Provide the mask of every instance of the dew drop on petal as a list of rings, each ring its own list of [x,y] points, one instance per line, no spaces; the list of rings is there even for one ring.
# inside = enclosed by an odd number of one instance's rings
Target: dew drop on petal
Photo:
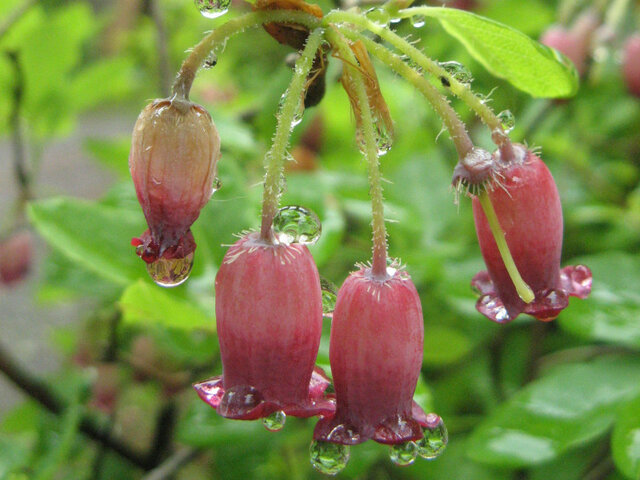
[[[273,220],[273,229],[278,240],[282,243],[289,244],[293,243],[308,244],[315,244],[321,235],[321,222],[315,213],[301,206],[286,206],[279,209]]]
[[[592,273],[589,268],[584,265],[577,265],[564,267],[561,271],[561,286],[568,294],[582,299],[587,298],[591,291],[592,287]]]
[[[407,466],[412,464],[415,460],[418,454],[418,447],[415,442],[410,441],[404,443],[393,445],[391,446],[389,454],[390,459],[395,465],[402,466]]]
[[[194,253],[193,252],[182,258],[167,259],[161,258],[153,262],[146,265],[148,273],[156,284],[163,287],[174,287],[179,285],[186,281],[190,274],[193,264]]]
[[[213,19],[223,15],[227,12],[231,3],[231,0],[194,0],[196,6],[199,10],[202,15],[207,18]]]
[[[425,459],[430,460],[434,459],[441,455],[444,451],[448,442],[448,433],[445,425],[442,419],[436,414],[431,413],[427,415],[427,421],[430,425],[422,429],[423,431],[424,437],[416,443],[418,450],[418,455]]]
[[[218,409],[218,413],[223,416],[231,418],[237,418],[245,414],[258,406],[263,400],[259,391],[253,387],[248,385],[237,385],[226,390],[220,402]]]
[[[497,117],[500,122],[505,133],[510,133],[514,129],[515,125],[515,118],[510,110],[504,110],[497,114]]]
[[[512,320],[512,319],[509,313],[499,297],[494,294],[485,294],[479,298],[476,304],[476,307],[478,311],[492,320],[498,323],[506,323]]]
[[[311,443],[310,452],[310,460],[313,467],[320,472],[326,475],[335,475],[344,469],[349,460],[350,453],[350,449],[348,445],[337,444],[329,442],[315,441]]]
[[[447,62],[440,62],[439,65],[450,75],[459,82],[463,84],[469,84],[473,81],[473,77],[471,73],[465,66],[458,62],[452,61]]]
[[[415,16],[411,17],[411,22],[414,28],[421,28],[425,25],[426,21],[424,15],[413,15]]]
[[[285,424],[286,418],[286,414],[282,411],[275,411],[262,419],[264,427],[268,430],[272,432],[276,432],[282,430]]]

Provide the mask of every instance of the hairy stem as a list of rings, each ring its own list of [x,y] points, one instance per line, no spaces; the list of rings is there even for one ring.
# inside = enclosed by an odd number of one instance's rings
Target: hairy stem
[[[535,296],[531,289],[522,278],[516,266],[506,241],[504,233],[500,225],[489,196],[486,191],[482,191],[478,196],[480,202],[506,269],[519,296],[525,303],[530,303],[534,300]]]
[[[437,78],[446,80],[452,93],[458,97],[468,105],[493,132],[503,132],[497,138],[499,142],[498,145],[501,151],[501,158],[506,161],[514,157],[510,141],[504,132],[501,122],[491,109],[484,101],[474,94],[469,85],[460,82],[436,62],[406,40],[387,28],[374,22],[363,15],[349,12],[333,11],[324,17],[324,22],[347,23],[368,30],[377,35],[402,53],[408,56],[411,61]],[[398,11],[397,16],[401,18],[410,18],[416,15],[429,15],[432,7],[413,7]]]
[[[264,182],[261,229],[261,239],[266,242],[273,242],[272,222],[277,212],[281,189],[281,179],[284,169],[285,159],[292,129],[292,123],[300,108],[307,78],[312,66],[314,58],[323,38],[324,29],[317,29],[309,35],[304,49],[296,62],[291,82],[284,96],[284,100],[277,117],[277,124],[272,146],[265,156],[266,173]]]
[[[251,12],[228,21],[204,37],[192,50],[188,57],[184,60],[173,86],[173,94],[179,98],[188,99],[192,83],[198,70],[208,56],[217,46],[224,45],[228,38],[243,31],[248,28],[256,27],[265,23],[276,22],[301,24],[310,29],[316,28],[320,23],[319,18],[306,13],[290,10],[266,10],[262,11]]]
[[[384,218],[383,193],[378,158],[378,150],[375,129],[364,79],[360,70],[355,67],[358,63],[346,40],[334,31],[330,30],[327,36],[345,61],[343,67],[349,70],[359,107],[361,133],[363,141],[363,153],[367,162],[368,169],[369,191],[372,207],[373,254],[371,272],[374,278],[387,279],[387,245],[386,230]]]
[[[427,80],[423,76],[408,65],[398,56],[392,53],[388,49],[357,32],[345,28],[340,31],[347,37],[361,40],[370,52],[416,87],[426,98],[443,121],[455,145],[459,159],[464,157],[473,149],[473,144],[467,132],[464,124],[444,96]]]

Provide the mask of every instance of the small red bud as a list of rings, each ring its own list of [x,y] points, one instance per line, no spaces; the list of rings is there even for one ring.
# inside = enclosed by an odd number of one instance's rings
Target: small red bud
[[[224,374],[194,386],[202,399],[227,418],[250,420],[268,416],[281,411],[288,415],[303,417],[331,413],[335,406],[322,396],[329,383],[318,368],[314,370],[322,328],[322,301],[319,275],[312,257],[306,246],[299,244],[269,244],[261,240],[258,233],[251,233],[243,237],[229,249],[216,276],[216,319]]]
[[[553,177],[544,163],[534,154],[521,145],[514,145],[515,155],[513,161],[507,164],[501,162],[498,154],[494,155],[496,172],[486,190],[493,206],[515,264],[522,278],[535,294],[535,299],[527,304],[520,298],[506,268],[483,210],[477,197],[473,197],[473,211],[479,243],[488,271],[482,271],[474,277],[472,284],[482,295],[476,305],[478,310],[489,318],[500,323],[511,321],[523,312],[545,321],[554,320],[567,305],[569,295],[585,299],[591,291],[591,272],[587,267],[580,265],[560,268],[563,228],[562,210],[559,196]]]
[[[389,278],[382,280],[373,277],[370,268],[362,268],[348,277],[338,292],[332,323],[330,345],[330,359],[337,405],[335,415],[321,419],[314,430],[314,440],[348,445],[357,444],[369,439],[386,444],[398,444],[423,438],[422,429],[429,425],[426,415],[413,399],[423,357],[423,319],[419,296],[408,274],[401,270],[388,268]]]
[[[142,111],[135,124],[129,161],[129,165],[138,198],[149,227],[149,234],[134,240],[139,248],[138,254],[148,263],[155,261],[168,249],[179,245],[211,196],[218,161],[220,157],[220,138],[209,114],[203,107],[184,100],[155,100]]]
[[[25,229],[16,232],[0,242],[0,283],[7,285],[13,285],[24,279],[31,269],[34,245],[33,237],[30,231]]]
[[[640,98],[640,33],[635,33],[628,38],[625,44],[624,48],[622,66],[622,72],[628,91],[635,96]]]

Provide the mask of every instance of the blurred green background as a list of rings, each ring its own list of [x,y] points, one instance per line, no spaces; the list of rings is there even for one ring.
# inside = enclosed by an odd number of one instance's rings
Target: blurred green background
[[[165,96],[186,51],[208,31],[250,8],[247,3],[235,2],[227,15],[214,20],[202,17],[191,0],[38,1],[4,0],[0,2],[0,239],[26,218],[37,240],[33,272],[18,285],[0,286],[0,479],[320,479],[307,460],[314,420],[288,419],[284,431],[269,434],[259,422],[225,421],[197,398],[190,384],[221,372],[215,329],[213,284],[218,265],[237,232],[258,227],[264,154],[270,145],[279,98],[289,83],[288,50],[257,28],[230,39],[213,68],[199,72],[190,98],[208,108],[222,137],[221,188],[203,210],[193,229],[198,245],[193,273],[184,285],[168,290],[154,286],[129,241],[146,228],[128,172],[129,134],[139,112],[150,99]],[[555,322],[544,324],[525,316],[506,326],[495,325],[476,312],[469,280],[483,267],[468,199],[455,206],[449,180],[457,159],[453,145],[428,103],[402,79],[376,62],[381,88],[395,122],[396,140],[382,162],[391,255],[405,262],[421,296],[425,323],[424,361],[416,398],[425,409],[443,416],[451,441],[442,458],[399,469],[388,460],[388,448],[371,442],[352,448],[350,464],[338,477],[354,479],[575,480],[640,479],[640,100],[627,93],[620,71],[621,48],[627,35],[640,28],[640,2],[600,1],[595,6],[605,9],[622,4],[627,10],[613,31],[595,37],[590,50],[590,66],[575,97],[564,101],[534,99],[491,75],[432,19],[418,30],[407,20],[392,27],[418,41],[427,55],[440,61],[458,60],[474,74],[473,89],[497,112],[509,109],[517,120],[511,139],[538,147],[554,176],[562,198],[565,224],[563,265],[583,263],[593,269],[593,293],[587,301],[574,300]],[[292,155],[283,203],[311,208],[322,219],[323,237],[311,249],[322,276],[339,286],[356,264],[370,257],[370,210],[365,165],[353,141],[354,124],[346,95],[339,85],[339,62],[331,57],[324,100],[308,110],[292,138]],[[511,26],[536,39],[554,22],[570,22],[590,1],[488,0],[478,2],[476,12]],[[15,138],[25,147],[33,200],[23,209],[13,171]],[[477,144],[491,148],[488,131],[463,103],[451,100]],[[328,368],[328,319],[317,363]],[[166,476],[161,469],[169,461],[179,462]],[[338,5],[320,1],[325,13]]]

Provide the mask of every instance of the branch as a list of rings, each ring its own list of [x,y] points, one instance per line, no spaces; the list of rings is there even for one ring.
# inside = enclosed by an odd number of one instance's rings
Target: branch
[[[19,365],[0,344],[0,370],[19,388],[30,397],[35,400],[52,413],[59,415],[67,409],[68,405],[43,381],[33,376]],[[151,467],[147,456],[133,450],[119,441],[101,428],[95,418],[84,414],[80,422],[80,431],[95,441],[107,447],[140,468],[147,470]]]
[[[200,454],[199,450],[190,447],[186,447],[179,450],[175,453],[162,464],[150,472],[149,474],[142,478],[142,480],[166,480],[172,477],[172,475],[182,467],[190,462]]]

